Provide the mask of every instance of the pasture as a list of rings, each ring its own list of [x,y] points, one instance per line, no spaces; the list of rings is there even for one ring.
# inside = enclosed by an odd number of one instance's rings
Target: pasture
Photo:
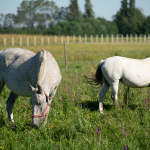
[[[132,58],[142,59],[150,57],[150,44],[71,44],[67,44],[66,47],[67,52],[68,70],[65,69],[64,58],[64,48],[63,44],[52,44],[44,46],[28,46],[30,47],[22,46],[22,47],[30,50],[36,53],[42,49],[44,49],[52,53],[60,68],[62,76],[63,77],[53,101],[46,126],[42,126],[38,129],[32,128],[31,121],[32,108],[29,100],[30,98],[19,97],[16,101],[13,111],[14,115],[15,124],[11,124],[9,123],[6,111],[6,101],[10,92],[6,86],[3,90],[0,96],[0,106],[2,106],[2,112],[0,109],[0,149],[39,149],[73,150],[71,149],[80,150],[89,149],[93,150],[114,149],[128,149],[137,150],[150,149],[150,97],[149,88],[130,89],[129,96],[129,103],[127,107],[126,102],[126,88],[121,83],[119,86],[118,98],[119,108],[115,108],[111,99],[111,91],[109,90],[104,99],[104,115],[100,114],[98,109],[99,93],[94,89],[85,83],[82,74],[90,75],[90,67],[91,65],[96,69],[99,60],[114,56],[120,56]],[[0,45],[0,50],[13,46],[10,46],[5,47]]]

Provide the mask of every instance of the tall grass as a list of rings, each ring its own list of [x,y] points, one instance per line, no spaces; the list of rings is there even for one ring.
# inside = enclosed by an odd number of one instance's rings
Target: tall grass
[[[91,64],[95,69],[100,59],[104,59],[108,57],[118,55],[126,57],[142,59],[150,56],[150,45],[135,44],[133,45],[86,45],[82,44],[78,45],[67,45],[67,50],[68,70],[65,70],[64,59],[64,52],[63,45],[53,45],[55,44],[47,46],[38,46],[36,47],[32,46],[28,47],[24,46],[22,47],[30,50],[36,53],[42,49],[50,51],[58,63],[63,77],[56,94],[53,100],[47,124],[46,126],[42,126],[38,129],[33,128],[31,124],[31,119],[32,108],[29,101],[30,98],[19,97],[16,101],[13,111],[14,114],[15,124],[10,124],[8,120],[5,104],[10,92],[5,85],[0,97],[0,106],[2,106],[2,113],[0,110],[0,149],[53,149],[60,150],[73,149],[90,149],[94,150],[101,149],[137,149],[150,149],[150,111],[149,94],[148,92],[149,88],[130,89],[128,107],[125,103],[126,96],[125,94],[126,88],[121,84],[119,85],[118,100],[120,106],[119,108],[115,108],[110,97],[111,93],[110,89],[104,98],[104,115],[100,114],[98,110],[98,96],[100,94],[91,87],[85,83],[82,74],[89,75],[89,71]],[[6,48],[0,46],[1,50]]]

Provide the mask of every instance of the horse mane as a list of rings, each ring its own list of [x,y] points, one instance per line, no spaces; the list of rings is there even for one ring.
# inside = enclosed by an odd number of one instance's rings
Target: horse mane
[[[42,82],[44,72],[46,63],[46,59],[45,52],[46,51],[42,50],[40,51],[36,54],[38,58],[38,66],[36,63],[37,67],[39,67],[37,74],[37,79],[36,86],[41,84]]]
[[[84,75],[83,77],[86,79],[86,83],[90,84],[90,85],[94,86],[94,88],[100,88],[103,84],[102,74],[101,67],[102,63],[103,65],[104,60],[101,60],[98,65],[96,72],[95,70],[91,65],[91,72],[90,70],[91,74],[91,77],[88,77]],[[95,86],[99,85],[101,85],[99,87],[95,87]]]

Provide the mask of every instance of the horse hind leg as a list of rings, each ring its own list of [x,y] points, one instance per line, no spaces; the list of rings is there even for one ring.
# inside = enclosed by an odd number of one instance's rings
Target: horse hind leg
[[[110,86],[107,81],[103,78],[103,81],[104,85],[100,93],[99,94],[99,109],[100,113],[103,113],[103,100]]]
[[[119,84],[119,80],[118,80],[114,82],[113,83],[111,86],[111,93],[112,91],[111,97],[114,103],[114,105],[118,107],[119,105],[117,101],[118,89]]]
[[[6,105],[6,109],[8,113],[8,118],[10,122],[14,122],[13,115],[12,111],[14,106],[15,101],[18,97],[19,96],[11,92],[8,99],[7,98]]]

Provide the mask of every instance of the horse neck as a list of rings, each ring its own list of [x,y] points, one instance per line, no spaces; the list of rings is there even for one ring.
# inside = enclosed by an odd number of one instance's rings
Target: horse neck
[[[45,91],[46,92],[50,92],[48,91],[49,87],[48,87],[49,85],[49,80],[47,80],[46,75],[47,74],[46,63],[44,68],[41,63],[40,64],[38,59],[36,59],[36,55],[32,61],[32,86],[35,87],[38,85],[36,84],[40,84],[41,86]]]

